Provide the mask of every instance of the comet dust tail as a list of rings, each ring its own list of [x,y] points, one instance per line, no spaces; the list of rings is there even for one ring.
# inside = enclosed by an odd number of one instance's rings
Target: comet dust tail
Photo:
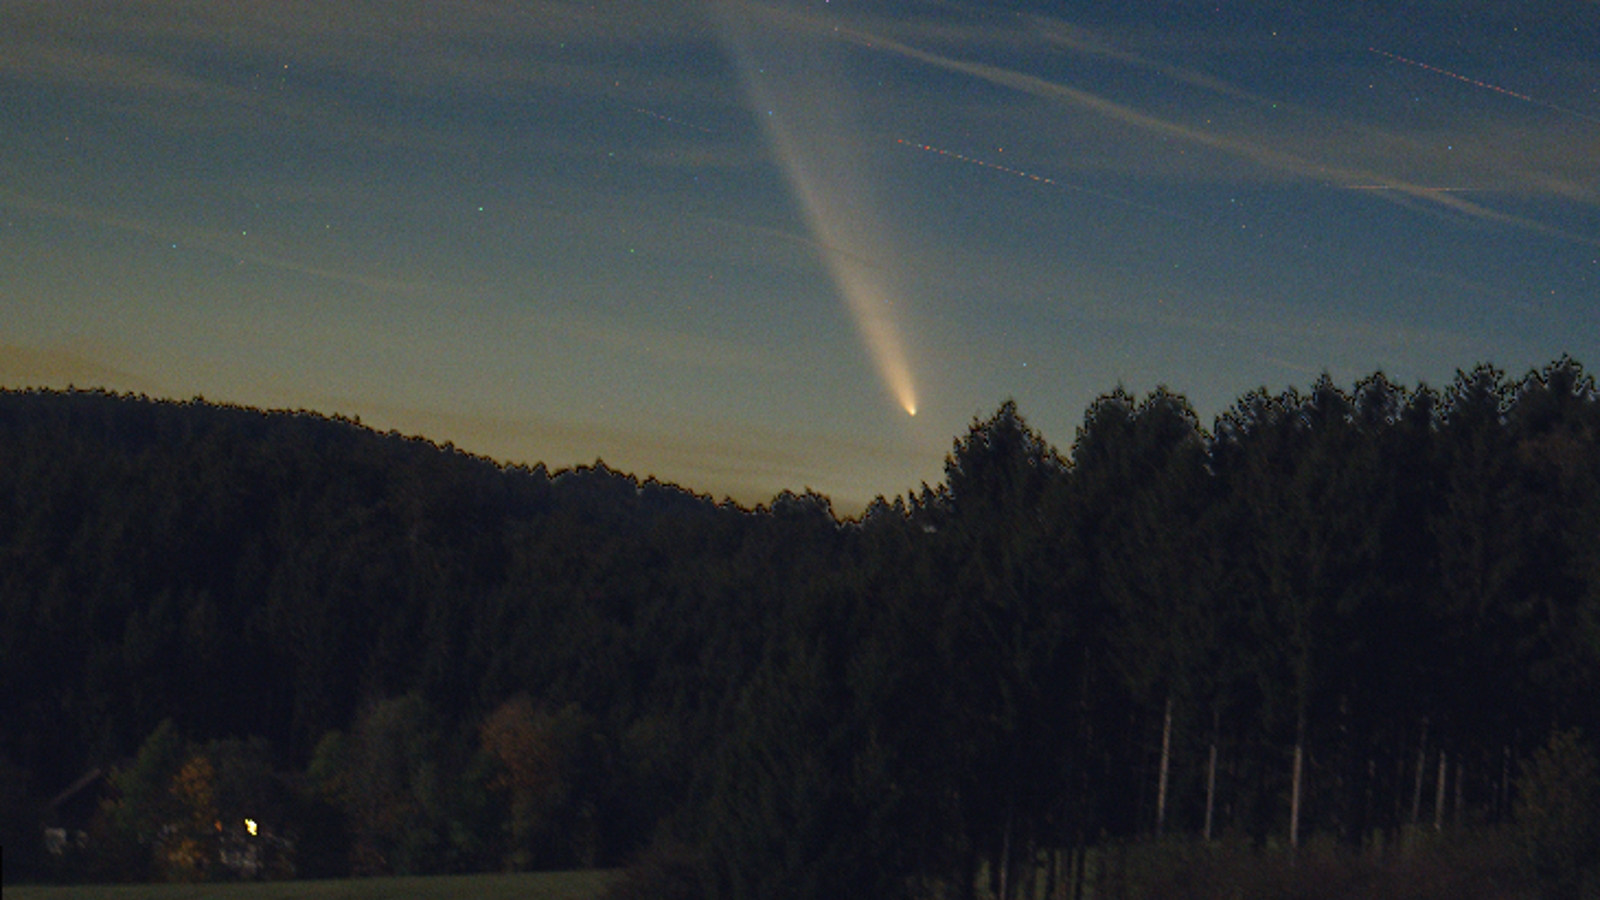
[[[841,77],[840,50],[829,38],[795,26],[781,13],[755,4],[724,2],[718,5],[726,41],[734,51],[747,99],[757,117],[835,287],[854,320],[860,338],[889,395],[910,415],[915,415],[917,399],[903,337],[893,311],[903,294],[893,244],[885,239],[887,227],[877,207],[866,161],[864,130],[851,114],[853,95]]]

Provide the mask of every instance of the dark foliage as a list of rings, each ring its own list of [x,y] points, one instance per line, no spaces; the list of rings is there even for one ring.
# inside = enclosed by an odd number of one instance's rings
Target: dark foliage
[[[1007,403],[954,443],[943,483],[840,522],[824,496],[785,494],[752,511],[594,465],[565,471],[512,467],[342,419],[81,392],[0,392],[0,753],[9,880],[14,837],[56,827],[58,854],[20,850],[21,874],[120,878],[454,871],[637,864],[616,891],[716,897],[1071,895],[1122,855],[1228,836],[1191,862],[1196,872],[1232,872],[1242,858],[1287,859],[1293,846],[1298,885],[1323,844],[1371,866],[1338,868],[1321,885],[1394,877],[1424,835],[1502,834],[1522,811],[1515,839],[1542,883],[1580,891],[1588,845],[1556,842],[1544,791],[1594,752],[1570,737],[1557,771],[1533,755],[1554,729],[1600,730],[1600,398],[1579,365],[1566,358],[1515,383],[1488,366],[1461,373],[1444,391],[1405,389],[1375,374],[1346,392],[1324,377],[1306,393],[1249,394],[1205,431],[1181,395],[1109,393],[1092,406],[1069,452],[1057,452]],[[247,816],[273,837],[237,832]],[[1262,897],[1301,889],[1262,881]]]

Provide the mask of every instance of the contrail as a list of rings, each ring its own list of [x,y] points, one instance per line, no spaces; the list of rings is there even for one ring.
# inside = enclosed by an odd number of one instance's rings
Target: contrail
[[[1519,92],[1413,59],[1378,49],[1370,46],[1368,51],[1400,62],[1517,99],[1549,110],[1579,118],[1600,125],[1600,118],[1553,104]]]
[[[1109,119],[1162,138],[1209,148],[1263,167],[1335,187],[1380,184],[1386,189],[1372,194],[1406,206],[1408,200],[1421,201],[1424,207],[1446,210],[1483,221],[1529,230],[1583,245],[1600,246],[1597,239],[1471,201],[1455,191],[1445,191],[1360,168],[1320,162],[1242,138],[1185,124],[1181,121],[1146,112],[1070,84],[1007,67],[958,58],[923,49],[893,38],[825,21],[812,14],[769,8],[762,13],[774,26],[796,33],[845,41],[873,51],[905,58]],[[749,6],[736,0],[723,0],[724,4]],[[1588,119],[1584,114],[1562,109],[1569,114]]]
[[[716,134],[714,130],[667,115],[637,106],[629,106],[632,111],[657,120],[708,134]]]
[[[930,145],[897,138],[896,143],[921,151],[949,158],[964,163],[988,169],[1064,190],[1082,193],[1104,200],[1178,219],[1189,218],[1165,209],[1080,185],[1062,181],[1054,178],[980,159]]]
[[[1383,177],[1360,169],[1321,164],[1295,154],[1191,126],[1142,111],[1072,85],[1000,66],[963,60],[917,48],[899,41],[842,27],[834,31],[842,39],[1061,104],[1070,105],[1147,132],[1216,150],[1271,169],[1331,184],[1385,184],[1388,189],[1378,194],[1408,197],[1481,220],[1518,227],[1593,246],[1599,243],[1594,238],[1575,234],[1547,224],[1483,206],[1449,192],[1444,192],[1396,178]]]

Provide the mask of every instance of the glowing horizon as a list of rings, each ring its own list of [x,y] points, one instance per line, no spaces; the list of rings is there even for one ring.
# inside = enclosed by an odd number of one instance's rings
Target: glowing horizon
[[[724,39],[732,47],[746,95],[755,111],[830,275],[887,390],[907,415],[916,416],[918,398],[903,339],[892,309],[900,292],[885,264],[884,224],[871,198],[862,162],[854,155],[856,128],[848,121],[846,92],[834,80],[838,60],[828,59],[814,37],[801,36],[773,21],[761,29],[752,28],[742,12],[749,6],[724,2],[721,6]],[[794,89],[793,79],[803,79],[805,90]],[[757,50],[758,41],[764,43],[765,54]]]

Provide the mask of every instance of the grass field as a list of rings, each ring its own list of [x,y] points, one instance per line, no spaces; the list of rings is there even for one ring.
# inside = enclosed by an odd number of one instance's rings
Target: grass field
[[[483,898],[487,900],[593,900],[598,897],[614,873],[596,870],[591,871],[521,874],[358,879],[190,885],[159,884],[141,885],[10,886],[4,887],[3,900],[389,900],[442,900],[458,898]]]

